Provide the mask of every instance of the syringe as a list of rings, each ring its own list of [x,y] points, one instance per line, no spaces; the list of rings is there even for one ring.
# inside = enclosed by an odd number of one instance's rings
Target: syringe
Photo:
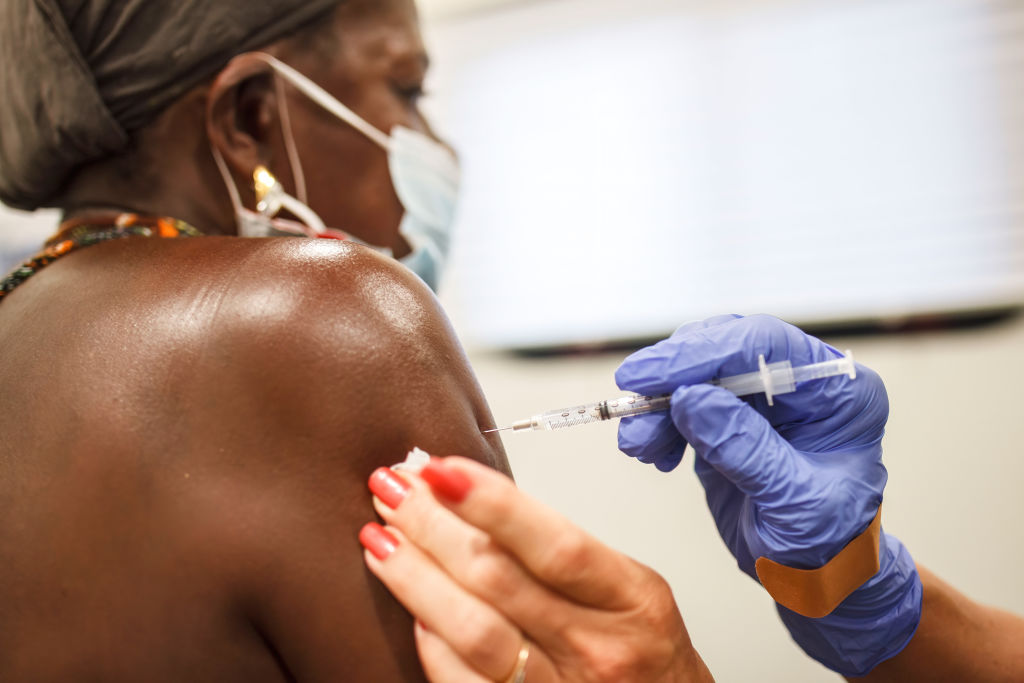
[[[795,367],[788,360],[767,364],[763,355],[759,356],[759,370],[749,373],[715,379],[707,383],[721,387],[739,396],[765,393],[769,406],[774,405],[774,396],[795,391],[798,383],[835,376],[846,375],[851,379],[856,379],[856,368],[851,351],[847,350],[845,356],[834,360]],[[660,411],[669,410],[671,395],[645,396],[631,394],[612,399],[545,412],[527,419],[518,421],[507,427],[484,431],[488,433],[503,431],[552,430]]]

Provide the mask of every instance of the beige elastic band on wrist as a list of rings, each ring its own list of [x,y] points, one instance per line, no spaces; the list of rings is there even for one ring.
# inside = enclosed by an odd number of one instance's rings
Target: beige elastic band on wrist
[[[881,530],[881,506],[874,519],[865,531],[854,539],[824,566],[813,570],[797,569],[785,566],[764,557],[756,560],[755,569],[761,584],[777,603],[805,617],[820,618],[828,615],[844,600],[879,571],[879,546]]]

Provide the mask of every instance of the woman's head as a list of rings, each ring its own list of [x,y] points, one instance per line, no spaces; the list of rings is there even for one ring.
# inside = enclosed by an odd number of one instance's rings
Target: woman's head
[[[174,214],[212,232],[232,232],[234,218],[226,189],[214,165],[211,147],[220,151],[246,202],[251,205],[252,172],[259,164],[270,169],[291,192],[295,173],[286,151],[282,112],[287,111],[306,178],[308,202],[327,222],[370,242],[403,250],[397,229],[403,210],[390,183],[386,152],[362,134],[338,120],[290,86],[276,87],[274,70],[229,60],[235,55],[258,49],[271,54],[313,80],[375,127],[386,132],[398,125],[430,133],[416,106],[427,64],[412,0],[277,0],[265,3],[238,0],[155,3],[142,0],[23,0],[3,3],[7,48],[35,56],[5,60],[0,84],[19,95],[0,109],[0,196],[15,206],[110,207]]]

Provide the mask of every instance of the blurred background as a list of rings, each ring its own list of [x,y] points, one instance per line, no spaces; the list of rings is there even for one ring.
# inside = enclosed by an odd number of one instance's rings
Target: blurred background
[[[467,178],[449,293],[468,342],[494,348],[546,348],[661,336],[682,322],[724,312],[769,310],[793,322],[820,327],[1012,307],[1024,302],[1024,95],[1018,80],[1024,51],[1020,3],[959,0],[725,0],[712,3],[676,0],[558,0],[473,4],[440,3],[428,26],[437,68],[432,82],[435,119],[462,154]]]
[[[1021,460],[1024,323],[1016,313],[1024,298],[1024,4],[1007,0],[419,0],[434,66],[424,107],[463,157],[465,185],[455,251],[441,294],[500,425],[552,408],[614,396],[613,371],[631,347],[666,335],[683,322],[725,312],[770,313],[807,327],[882,373],[893,405],[885,445],[890,477],[883,523],[925,564],[975,598],[1024,614]],[[791,644],[766,593],[738,571],[715,530],[688,458],[668,476],[618,454],[614,425],[602,424],[564,433],[522,433],[504,439],[519,484],[611,545],[658,569],[670,580],[695,643],[720,681],[836,681]],[[54,216],[0,212],[0,259],[5,270],[37,248],[56,223]]]

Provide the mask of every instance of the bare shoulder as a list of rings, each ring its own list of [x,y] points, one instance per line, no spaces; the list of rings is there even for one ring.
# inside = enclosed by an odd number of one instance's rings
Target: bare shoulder
[[[439,455],[462,454],[508,472],[500,441],[480,434],[492,424],[486,402],[444,313],[429,290],[402,266],[363,248],[321,240],[244,240],[212,237],[192,240],[127,240],[95,246],[53,264],[5,299],[0,309],[0,381],[31,399],[0,415],[4,430],[38,446],[32,462],[54,462],[54,471],[67,471],[66,494],[59,498],[69,520],[91,519],[88,533],[118,539],[158,533],[159,545],[112,544],[103,580],[119,585],[139,580],[132,567],[146,566],[149,597],[131,609],[165,600],[204,613],[208,624],[224,624],[225,614],[256,629],[245,648],[269,647],[294,680],[421,680],[409,617],[365,570],[357,537],[360,526],[375,518],[366,481],[375,468],[398,462],[414,445]],[[221,640],[196,637],[196,655],[223,650]],[[47,435],[64,433],[75,428],[72,450],[63,439],[46,454]],[[200,633],[193,618],[181,632]],[[96,506],[86,494],[102,496],[105,506]]]
[[[178,242],[175,251],[162,253],[159,264],[147,263],[164,271],[187,272],[187,278],[172,277],[188,287],[170,293],[190,305],[190,310],[202,325],[213,325],[217,333],[243,333],[234,343],[246,344],[246,335],[260,330],[260,338],[288,336],[292,342],[304,343],[303,352],[313,352],[319,343],[338,352],[338,342],[347,340],[357,346],[376,346],[391,341],[428,345],[439,343],[452,336],[443,313],[432,294],[417,277],[396,262],[361,246],[332,240],[207,238]],[[166,272],[156,272],[155,277],[166,277]]]
[[[418,278],[399,264],[364,247],[334,240],[246,240],[226,239],[210,243],[210,251],[214,258],[225,257],[233,264],[222,285],[238,306],[230,311],[234,317],[221,319],[221,323],[267,321],[262,315],[279,316],[282,321],[318,333],[308,337],[310,344],[325,343],[335,346],[329,337],[352,337],[357,344],[370,341],[365,335],[374,331],[387,332],[388,339],[411,341],[412,335],[426,343],[435,342],[452,334],[434,297]],[[287,334],[287,329],[272,324],[268,330]]]
[[[262,399],[300,424],[308,434],[323,432],[360,441],[373,440],[377,447],[393,448],[392,457],[401,455],[413,445],[445,454],[469,447],[469,454],[508,472],[499,442],[482,439],[480,432],[491,425],[491,417],[467,359],[436,297],[418,278],[401,265],[366,248],[330,240],[287,240],[248,241],[240,255],[233,243],[223,246],[234,265],[222,284],[213,277],[201,287],[204,296],[217,289],[217,305],[209,307],[209,338],[232,354],[232,378],[244,394]],[[287,405],[279,399],[289,395]]]
[[[154,446],[173,438],[197,451],[230,452],[301,435],[306,443],[341,443],[353,462],[370,458],[355,453],[356,446],[386,448],[391,459],[415,445],[442,453],[460,452],[506,470],[499,442],[483,439],[479,434],[492,420],[466,358],[438,302],[422,282],[402,266],[367,249],[330,240],[207,238],[188,240],[128,240],[91,247],[49,267],[4,300],[1,339],[7,341],[11,377],[45,357],[83,360],[71,373],[89,388],[82,400],[125,405],[116,415],[125,422],[152,421],[169,411],[178,417],[153,431]],[[103,367],[111,382],[85,381]]]
[[[221,514],[232,519],[244,509],[244,528],[260,530],[245,547],[242,603],[251,605],[251,616],[298,680],[421,680],[409,616],[365,570],[356,537],[361,526],[375,518],[365,483],[374,469],[400,461],[413,446],[438,454],[460,453],[508,473],[507,462],[499,441],[480,434],[492,424],[490,412],[466,358],[436,298],[420,280],[402,266],[367,249],[330,241],[272,240],[237,243],[210,243],[207,282],[187,296],[208,320],[202,377],[192,389],[195,400],[215,407],[216,423],[207,422],[203,431],[220,441],[234,462],[244,462],[244,486],[226,499],[231,509]],[[245,534],[237,523],[224,527],[231,539]],[[222,258],[233,265],[223,270]]]
[[[272,242],[249,249],[242,269],[236,274],[216,313],[215,336],[232,356],[207,392],[223,395],[219,419],[230,424],[259,466],[252,468],[262,500],[277,500],[270,513],[261,508],[250,516],[276,544],[272,552],[257,551],[254,603],[260,605],[254,616],[299,679],[416,680],[420,677],[408,616],[365,571],[355,538],[361,525],[374,518],[365,481],[375,468],[399,461],[414,446],[436,454],[462,454],[508,472],[508,466],[499,441],[480,434],[493,420],[462,350],[432,292],[402,266],[362,248],[330,242]]]

